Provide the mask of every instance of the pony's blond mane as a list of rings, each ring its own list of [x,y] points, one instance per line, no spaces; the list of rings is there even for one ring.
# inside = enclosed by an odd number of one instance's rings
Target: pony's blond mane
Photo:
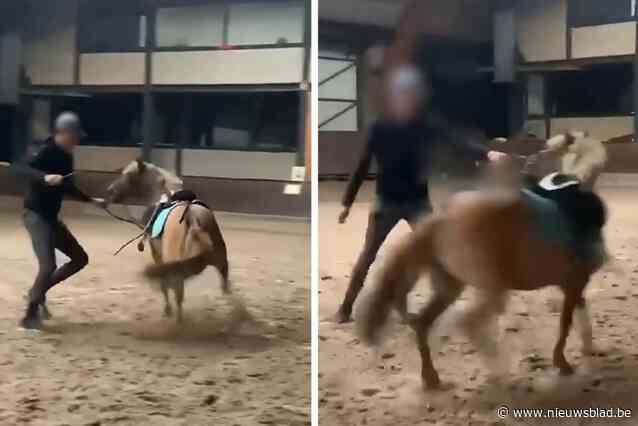
[[[583,132],[571,132],[566,135],[559,135],[552,138],[547,141],[547,148],[553,150],[565,150],[560,161],[561,172],[567,174],[575,176],[581,181],[584,186],[591,189],[595,184],[596,180],[603,170],[607,162],[607,155],[605,146],[601,141],[593,138]],[[570,139],[574,142],[567,144]]]
[[[178,191],[183,189],[183,180],[171,172],[156,165],[152,163],[148,162],[144,162],[144,164],[147,169],[147,171],[154,172],[160,176],[163,180],[167,189],[172,192]],[[137,161],[132,161],[123,169],[122,174],[139,173],[139,165]]]

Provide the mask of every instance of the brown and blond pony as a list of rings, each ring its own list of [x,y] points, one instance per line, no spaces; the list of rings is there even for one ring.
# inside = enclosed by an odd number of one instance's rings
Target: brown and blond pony
[[[215,267],[220,273],[222,281],[222,290],[226,293],[230,293],[229,271],[226,245],[213,211],[201,205],[185,203],[181,203],[171,211],[167,219],[161,238],[151,239],[149,243],[155,264],[147,267],[144,272],[147,277],[159,283],[165,298],[165,314],[170,317],[172,310],[168,295],[169,288],[174,291],[178,311],[177,320],[182,321],[182,307],[184,296],[184,280],[199,274],[209,265]],[[167,199],[174,193],[184,188],[181,179],[169,172],[155,165],[138,159],[127,165],[117,179],[109,186],[107,200],[109,204],[122,202],[128,199],[134,198],[148,206],[151,211],[161,199]]]
[[[552,285],[560,288],[564,295],[558,338],[553,353],[553,364],[565,375],[574,372],[563,353],[575,310],[579,314],[584,352],[591,352],[592,333],[583,294],[592,274],[601,267],[605,259],[604,246],[593,256],[578,256],[568,245],[552,242],[539,235],[535,214],[517,191],[505,192],[475,191],[462,193],[453,197],[445,210],[434,214],[421,223],[413,233],[407,235],[388,258],[381,271],[378,286],[370,296],[357,317],[358,328],[365,340],[376,344],[393,305],[401,309],[418,276],[428,272],[433,293],[430,301],[411,322],[417,334],[422,363],[422,379],[426,387],[437,388],[441,382],[432,362],[428,341],[428,333],[435,320],[455,302],[467,286],[478,289],[478,303],[467,312],[462,324],[469,337],[489,355],[497,354],[497,346],[485,325],[504,311],[508,290],[533,290]],[[606,155],[600,144],[583,136],[571,138],[563,136],[550,142],[554,149],[563,149],[562,164],[587,185],[586,190],[593,186],[596,178],[604,166]]]

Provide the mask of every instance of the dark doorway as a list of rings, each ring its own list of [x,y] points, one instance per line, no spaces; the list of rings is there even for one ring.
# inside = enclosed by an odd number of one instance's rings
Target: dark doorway
[[[11,161],[12,157],[12,151],[16,114],[16,109],[14,106],[0,105],[0,161],[5,162]]]

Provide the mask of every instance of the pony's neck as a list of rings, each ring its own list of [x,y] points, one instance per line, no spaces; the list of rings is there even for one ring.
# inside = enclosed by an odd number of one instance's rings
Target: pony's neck
[[[157,187],[155,193],[150,197],[153,203],[168,201],[171,195],[183,189],[183,181],[179,177],[168,171],[159,167],[155,166],[156,171],[159,175],[159,180],[162,184]]]

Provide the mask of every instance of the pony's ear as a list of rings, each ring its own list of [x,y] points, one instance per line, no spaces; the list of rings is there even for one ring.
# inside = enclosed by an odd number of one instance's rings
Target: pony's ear
[[[138,167],[138,172],[140,173],[144,173],[146,170],[146,165],[142,158],[138,157],[136,160]]]

